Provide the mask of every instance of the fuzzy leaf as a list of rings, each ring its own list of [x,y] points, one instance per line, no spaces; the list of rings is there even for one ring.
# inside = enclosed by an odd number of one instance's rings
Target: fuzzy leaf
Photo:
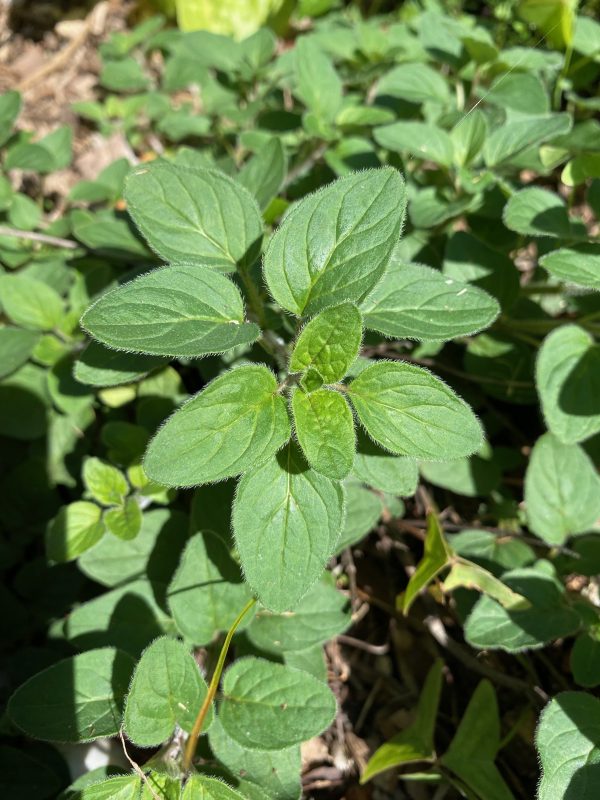
[[[181,794],[181,800],[245,800],[244,796],[219,779],[202,775],[194,774],[187,780],[185,785]]]
[[[324,383],[333,383],[343,378],[358,355],[362,337],[362,317],[356,306],[347,303],[337,306],[328,308],[317,315],[303,328],[294,346],[290,361],[290,372],[302,372],[312,368],[318,372]]]
[[[85,487],[94,500],[103,505],[109,506],[121,504],[129,489],[126,478],[119,469],[95,457],[88,457],[84,464],[82,477]]]
[[[100,387],[112,387],[132,382],[144,377],[150,371],[167,363],[167,359],[157,356],[150,356],[108,349],[96,341],[91,341],[75,362],[73,373],[76,380],[83,384]]]
[[[49,526],[46,537],[46,552],[49,559],[54,562],[59,563],[73,560],[90,548],[102,538],[105,529],[101,517],[101,509],[96,504],[84,501],[76,501],[60,508],[57,515]]]
[[[497,301],[485,292],[469,284],[458,282],[434,269],[420,265],[395,262],[375,289],[361,305],[366,327],[398,339],[405,338],[423,340],[446,340],[471,334],[489,326],[499,314],[500,308]]]
[[[342,487],[337,483],[311,470],[296,447],[291,443],[284,450],[261,466],[248,471],[240,481],[233,508],[233,527],[237,546],[245,577],[253,591],[267,608],[274,611],[285,611],[296,606],[321,575],[327,560],[333,552],[343,523],[344,495]]]
[[[571,229],[565,204],[561,197],[555,193],[538,187],[529,187],[517,192],[508,200],[503,213],[503,222],[509,229],[521,234],[535,236],[548,236],[558,238],[570,237]]]
[[[265,254],[264,271],[266,282],[274,298],[280,306],[299,316],[310,316],[325,308],[348,301],[359,302],[378,282],[385,270],[393,248],[400,237],[406,202],[404,181],[396,170],[386,167],[380,169],[363,171],[340,179],[321,190],[304,198],[285,218],[271,240]]]
[[[251,265],[257,258],[263,231],[260,213],[255,200],[244,187],[220,171],[208,169],[192,169],[161,161],[151,164],[138,165],[126,180],[125,195],[129,212],[145,239],[160,257],[166,261],[195,264],[226,272],[235,271],[237,265]]]
[[[417,464],[415,460],[406,457],[393,455],[378,446],[361,431],[359,431],[357,448],[352,473],[353,477],[378,490],[405,497],[413,495],[416,489],[419,477]]]
[[[600,248],[597,244],[589,243],[566,248],[561,248],[546,254],[540,258],[540,263],[551,275],[564,281],[570,282],[596,290],[600,290]]]
[[[226,733],[236,741],[248,748],[258,750],[280,750],[318,735],[330,724],[336,714],[336,702],[330,688],[306,672],[261,659],[245,658],[237,661],[226,671],[223,682],[223,698],[219,711],[219,719]]]
[[[239,367],[221,375],[186,403],[171,416],[150,443],[144,462],[145,470],[151,479],[168,486],[190,486],[220,480],[225,477],[236,475],[267,459],[283,446],[290,436],[290,428],[285,401],[277,392],[277,383],[273,374],[264,366],[251,365]]]
[[[144,652],[135,670],[125,708],[123,725],[128,738],[136,745],[146,747],[158,745],[170,738],[177,723],[189,733],[208,690],[193,657],[181,642],[165,637],[154,641]],[[206,718],[204,730],[212,723],[212,708]]]
[[[101,296],[84,314],[80,323],[92,336],[107,346],[131,352],[140,352],[152,355],[191,357],[223,352],[241,344],[252,343],[261,332],[256,324],[244,322],[243,302],[238,290],[228,278],[216,272],[187,264],[167,267],[150,272]]]
[[[292,396],[292,406],[296,436],[309,464],[315,471],[333,479],[340,480],[346,477],[352,468],[355,450],[355,436],[353,415],[344,397],[339,393],[326,389],[319,389],[309,394],[297,389]]]
[[[511,120],[493,131],[486,141],[483,148],[484,159],[488,167],[497,167],[529,148],[539,145],[557,136],[568,133],[572,126],[572,117],[568,114],[552,114],[550,115],[540,115],[528,118]]]
[[[13,322],[28,329],[44,331],[53,329],[60,322],[63,315],[63,302],[59,294],[44,282],[20,274],[16,275],[0,275],[0,306]]]
[[[404,363],[378,362],[366,368],[349,386],[348,394],[359,417],[371,437],[384,448],[395,454],[440,461],[463,457],[475,451],[482,444],[482,431],[479,422],[465,402],[440,380],[421,368]]]

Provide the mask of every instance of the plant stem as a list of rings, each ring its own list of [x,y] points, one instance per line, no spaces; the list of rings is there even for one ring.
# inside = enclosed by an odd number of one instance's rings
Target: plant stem
[[[228,632],[220,652],[219,657],[208,690],[207,694],[197,715],[193,728],[186,743],[183,764],[183,769],[185,775],[190,771],[197,744],[206,716],[215,696],[219,684],[225,661],[231,641],[236,630],[244,617],[257,601],[253,597],[245,606],[233,623]]]
[[[0,236],[11,236],[16,238],[50,245],[67,249],[76,249],[81,246],[75,241],[35,232],[22,230],[0,225]]]

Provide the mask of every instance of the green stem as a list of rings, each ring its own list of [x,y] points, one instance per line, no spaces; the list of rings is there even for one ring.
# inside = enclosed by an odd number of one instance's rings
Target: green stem
[[[565,57],[562,69],[557,77],[554,89],[553,102],[553,106],[555,110],[559,110],[562,94],[562,83],[568,72],[573,52],[573,48],[572,44],[569,44],[565,52]]]
[[[196,718],[194,725],[186,743],[183,764],[184,775],[190,772],[199,737],[207,714],[215,697],[222,673],[225,661],[233,635],[246,614],[256,604],[256,599],[252,598],[245,606],[233,623],[228,632],[220,652],[218,660],[205,698]]]

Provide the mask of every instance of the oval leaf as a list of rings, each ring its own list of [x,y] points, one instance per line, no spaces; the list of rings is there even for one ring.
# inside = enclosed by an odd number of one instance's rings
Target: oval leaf
[[[348,475],[353,465],[355,450],[355,436],[353,415],[345,399],[337,392],[326,389],[319,389],[309,394],[297,389],[293,394],[292,403],[296,436],[308,462],[314,470],[330,478],[341,480]]]

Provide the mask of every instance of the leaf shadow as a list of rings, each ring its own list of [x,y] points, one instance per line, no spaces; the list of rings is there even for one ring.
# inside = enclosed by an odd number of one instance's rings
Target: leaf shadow
[[[559,395],[558,402],[560,409],[565,413],[575,416],[594,416],[600,414],[600,347],[591,346],[576,362],[564,381]]]

